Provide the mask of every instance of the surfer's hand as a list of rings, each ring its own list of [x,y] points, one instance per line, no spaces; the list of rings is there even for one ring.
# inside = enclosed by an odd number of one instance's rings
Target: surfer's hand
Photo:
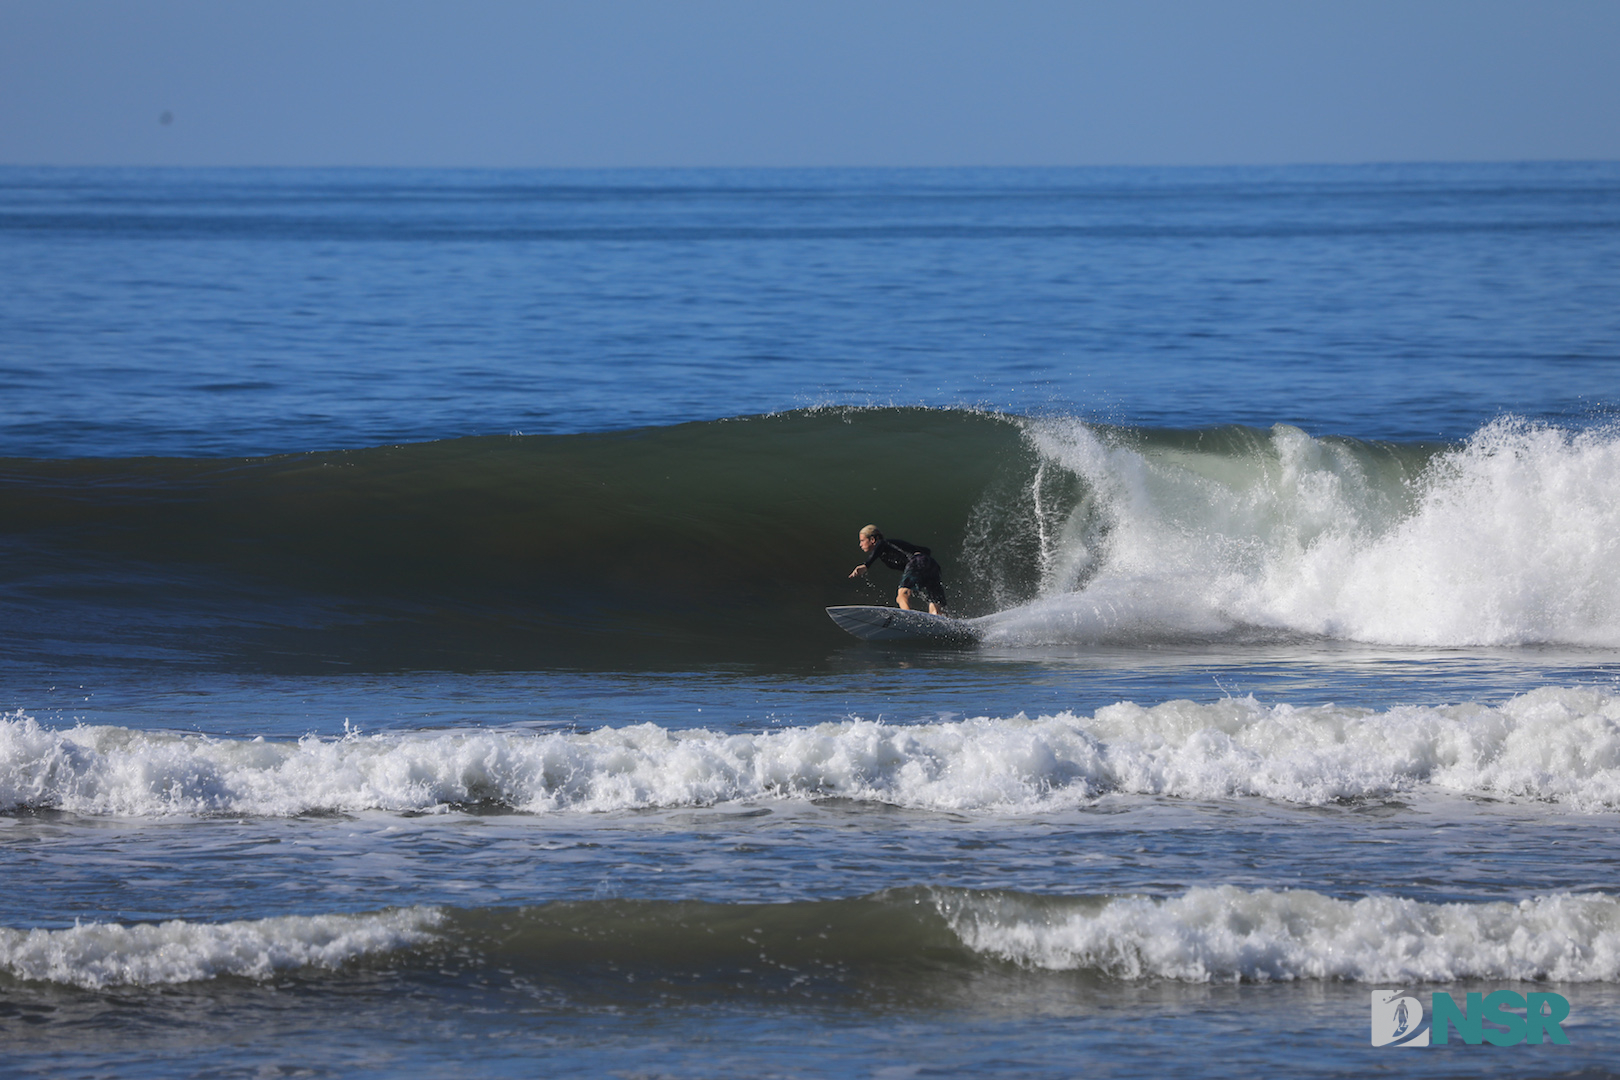
[[[853,570],[849,576],[852,579],[867,572],[867,567],[863,565],[859,565]]]

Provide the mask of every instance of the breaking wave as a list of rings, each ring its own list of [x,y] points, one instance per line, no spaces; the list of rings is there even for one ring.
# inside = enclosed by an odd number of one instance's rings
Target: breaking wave
[[[1193,889],[1172,899],[1128,897],[1085,906],[965,896],[943,905],[963,942],[975,951],[1026,966],[1050,970],[1087,970],[1122,979],[1154,978],[1196,982],[1278,981],[1321,979],[1382,983],[1443,982],[1465,979],[1502,980],[1615,981],[1620,978],[1620,901],[1606,895],[1558,895],[1515,902],[1434,904],[1380,895],[1349,902],[1306,890],[1252,891],[1225,886]]]
[[[1318,638],[1410,646],[1620,645],[1620,499],[1620,433],[1610,429],[1574,432],[1505,419],[1487,426],[1458,448],[1403,446],[1313,437],[1287,426],[1185,434],[1120,432],[1069,421],[1031,422],[1027,435],[1041,462],[1023,490],[980,507],[978,534],[1003,536],[1007,519],[1021,521],[1040,580],[1034,591],[1004,576],[998,579],[1010,610],[990,620],[988,642],[1001,645],[1259,637]],[[984,539],[970,556],[982,573],[995,579],[994,539]]]
[[[1606,894],[1556,894],[1509,902],[1429,903],[1388,896],[1341,899],[1306,890],[1250,890],[1225,886],[1193,889],[1176,896],[1049,896],[1003,891],[911,887],[850,899],[767,904],[637,900],[572,901],[509,909],[417,907],[354,915],[286,916],[229,922],[83,923],[67,929],[0,930],[0,977],[94,989],[201,982],[229,976],[262,981],[298,971],[305,978],[332,979],[357,964],[424,976],[507,980],[531,993],[551,984],[575,993],[594,979],[611,985],[616,1001],[633,998],[639,985],[660,1001],[689,992],[807,993],[888,986],[926,997],[954,979],[1025,973],[1070,973],[1117,980],[1225,983],[1312,980],[1401,984],[1469,979],[1580,982],[1620,982],[1620,901]]]
[[[262,980],[288,970],[310,967],[334,969],[362,955],[383,953],[426,940],[441,918],[437,910],[419,908],[360,915],[288,916],[220,923],[179,920],[147,924],[81,923],[69,929],[0,930],[0,972],[18,979],[59,983],[90,989],[127,985],[145,986],[194,982],[227,975]]]
[[[1540,688],[1497,705],[1403,706],[1380,712],[1339,706],[1266,705],[1248,696],[1209,703],[1114,704],[1089,716],[1067,713],[904,725],[859,719],[750,734],[668,729],[652,724],[539,734],[498,729],[382,734],[283,741],[228,739],[100,726],[51,729],[20,713],[0,721],[0,810],[52,809],[86,815],[286,815],[360,811],[429,812],[489,805],[537,814],[712,805],[725,802],[836,797],[934,811],[1005,813],[1082,806],[1113,793],[1200,799],[1255,797],[1308,806],[1426,791],[1544,800],[1587,811],[1620,809],[1620,700],[1591,689]]]
[[[1425,647],[1553,645],[1620,648],[1620,431],[1574,430],[1500,419],[1460,445],[1373,443],[1278,427],[1167,431],[946,409],[824,409],[596,435],[481,438],[265,459],[0,460],[0,643],[10,655],[50,663],[94,657],[298,671],[434,669],[659,668],[731,659],[800,665],[849,643],[821,614],[825,605],[891,602],[894,579],[851,583],[855,529],[869,521],[937,551],[959,615],[985,616],[991,648],[1167,641],[1334,640]]]

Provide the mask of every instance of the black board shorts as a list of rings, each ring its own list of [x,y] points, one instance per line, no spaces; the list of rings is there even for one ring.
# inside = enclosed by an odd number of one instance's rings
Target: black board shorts
[[[934,563],[924,570],[909,566],[903,573],[899,586],[922,596],[929,602],[942,607],[948,606],[938,564]]]

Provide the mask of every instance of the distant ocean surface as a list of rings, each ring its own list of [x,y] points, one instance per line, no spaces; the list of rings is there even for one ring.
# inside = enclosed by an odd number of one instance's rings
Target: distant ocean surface
[[[1620,1043],[1620,163],[1238,169],[670,171],[0,170],[0,1076],[290,1076],[1617,1076]],[[1373,1047],[1369,992],[1555,992],[1570,1002],[1566,1045]],[[864,523],[935,549],[957,614],[984,618],[977,647],[876,646],[845,636],[822,608],[894,602],[895,573],[849,580]]]

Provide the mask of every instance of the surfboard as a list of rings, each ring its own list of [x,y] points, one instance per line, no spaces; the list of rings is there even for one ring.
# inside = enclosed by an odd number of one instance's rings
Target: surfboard
[[[965,621],[921,611],[913,611],[890,607],[864,606],[838,606],[826,608],[827,613],[838,626],[858,638],[873,641],[933,641],[943,643],[970,644],[979,640],[980,634],[977,628]]]

